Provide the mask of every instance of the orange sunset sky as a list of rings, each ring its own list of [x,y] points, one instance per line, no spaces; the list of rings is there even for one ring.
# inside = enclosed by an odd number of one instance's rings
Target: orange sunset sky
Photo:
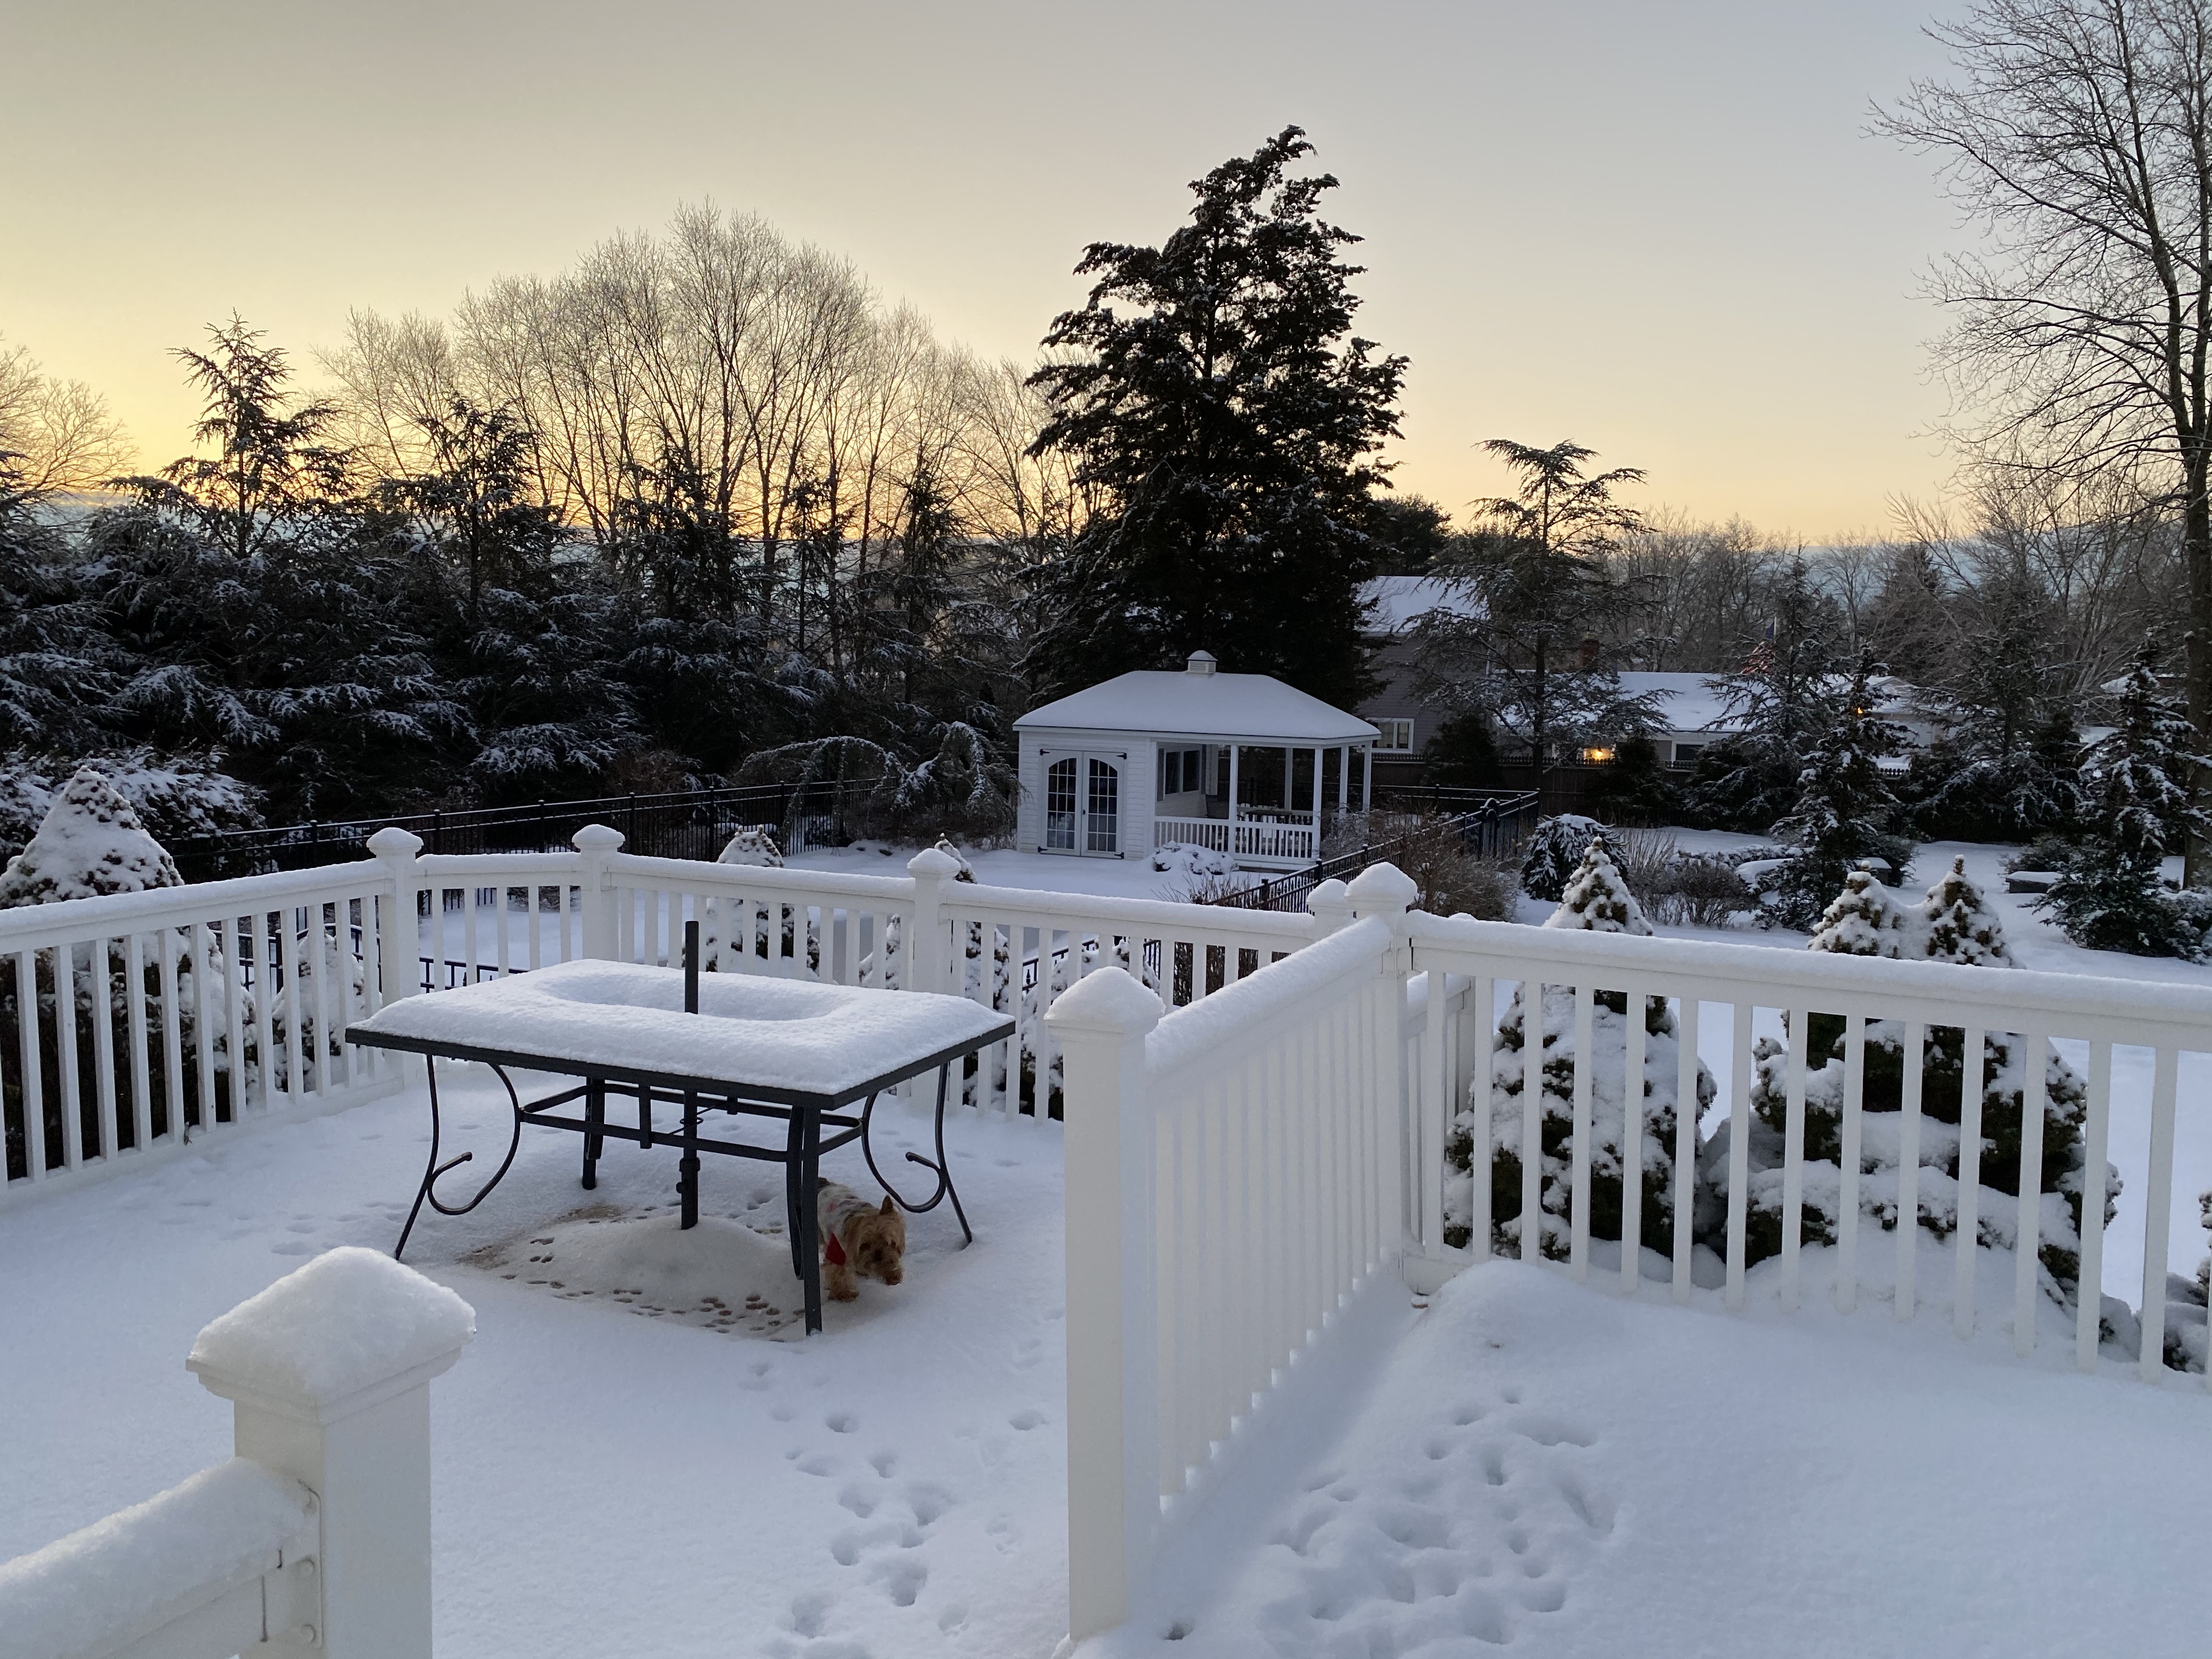
[[[915,302],[950,339],[1026,361],[1054,313],[1081,299],[1071,268],[1087,240],[1161,240],[1187,210],[1186,181],[1296,121],[1343,182],[1330,214],[1364,238],[1362,331],[1411,357],[1398,483],[1455,508],[1501,481],[1471,447],[1488,436],[1577,440],[1651,474],[1641,501],[1818,540],[1887,528],[1894,498],[1938,496],[1950,466],[1929,428],[1946,408],[1923,350],[1942,320],[1916,289],[1921,270],[1961,235],[1926,163],[1865,132],[1869,105],[1940,64],[1921,29],[1932,0],[1413,4],[761,4],[46,3],[0,0],[0,335],[106,392],[151,464],[182,452],[193,404],[165,352],[235,308],[301,356],[335,340],[349,307],[439,313],[498,273],[554,270],[615,228],[660,226],[678,201],[709,198],[851,258],[885,295]]]

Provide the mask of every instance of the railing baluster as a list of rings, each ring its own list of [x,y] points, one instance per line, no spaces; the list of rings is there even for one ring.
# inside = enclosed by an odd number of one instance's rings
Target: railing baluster
[[[2016,1243],[2014,1346],[2017,1355],[2025,1358],[2036,1345],[2035,1318],[2039,1285],[2043,1144],[2046,1101],[2048,1038],[2039,1030],[2014,1034],[2026,1047]]]
[[[83,1149],[85,1158],[115,1158],[119,1150],[122,1113],[116,1068],[118,1035],[115,1026],[113,940],[104,937],[92,940],[89,950],[91,1001],[87,1021],[94,1053],[96,1146],[88,1144]]]
[[[161,1011],[161,1039],[164,1073],[165,1135],[173,1142],[183,1141],[185,1127],[184,1064],[182,1042],[183,1010],[181,1006],[178,964],[182,941],[174,929],[165,928],[155,935],[160,951],[158,980]]]
[[[1675,1303],[1687,1303],[1693,1286],[1693,1215],[1696,1185],[1696,1157],[1701,1109],[1698,1085],[1700,1075],[1698,1048],[1702,1005],[1693,989],[1685,989],[1679,998],[1676,1114],[1676,1143],[1671,1182],[1674,1226],[1671,1293]]]
[[[332,1070],[347,1063],[342,1033],[333,1028],[331,1015],[334,994],[343,996],[342,986],[331,982],[343,970],[342,941],[336,919],[326,933],[323,918],[325,904],[316,900],[308,906],[308,925],[306,950],[313,1006],[313,1046],[314,1050],[313,1092],[319,1101],[327,1100],[333,1092],[331,1079]]]
[[[133,1149],[143,1153],[149,1148],[153,1134],[151,1102],[151,1069],[149,1060],[149,1029],[146,1015],[143,936],[134,932],[125,936],[125,959],[126,1023],[131,1056],[130,1078]]]
[[[1490,1259],[1492,1222],[1492,1110],[1496,1015],[1494,977],[1483,974],[1474,979],[1470,1088],[1468,1097],[1472,1124],[1470,1248],[1477,1262]],[[1447,1105],[1447,1119],[1461,1103],[1456,1088]]]
[[[464,963],[461,982],[464,986],[475,984],[480,977],[479,906],[479,890],[472,879],[465,883],[460,891],[464,901],[463,917],[463,951]]]
[[[1957,1225],[1954,1238],[1953,1320],[1954,1332],[1962,1338],[1970,1335],[1974,1325],[1981,1142],[1986,1054],[1984,1032],[1979,1027],[1966,1028],[1962,1059]]]
[[[1446,1060],[1446,974],[1440,969],[1425,975],[1425,1011],[1418,1047],[1419,1061],[1415,1075],[1418,1108],[1413,1117],[1418,1137],[1413,1162],[1414,1179],[1408,1218],[1418,1249],[1426,1256],[1439,1260],[1443,1253],[1443,1200],[1445,1147],[1453,1112]]]
[[[1640,988],[1632,983],[1625,989],[1625,1044],[1623,1084],[1624,1115],[1620,1162],[1622,1182],[1620,1269],[1623,1292],[1633,1296],[1640,1288],[1646,1051],[1646,1002]]]
[[[42,1182],[47,1176],[47,1146],[46,1136],[46,1100],[40,1029],[40,1001],[37,993],[37,951],[25,949],[14,954],[18,1015],[17,1043],[23,1084],[21,1097],[22,1127],[27,1180]]]
[[[54,948],[55,1025],[63,1144],[63,1167],[72,1170],[83,1163],[82,1080],[80,1075],[76,1008],[76,945],[63,943]]]
[[[1863,1156],[1865,1016],[1854,1012],[1846,1017],[1844,1034],[1844,1076],[1839,1166],[1839,1203],[1836,1304],[1840,1311],[1850,1312],[1856,1307],[1858,1286],[1857,1267],[1860,1169]]]
[[[1534,978],[1524,978],[1522,984],[1523,1001],[1523,1079],[1522,1105],[1522,1196],[1519,1258],[1526,1262],[1543,1260],[1540,1194],[1543,1096],[1544,986]]]
[[[286,1092],[288,1106],[295,1106],[307,1096],[307,1062],[311,1048],[301,1012],[298,942],[292,908],[288,905],[278,915],[279,926],[275,942],[279,971],[283,979],[287,1021],[287,1047],[289,1066]],[[319,1073],[319,1063],[313,1068]]]
[[[1805,1120],[1810,1011],[1800,1006],[1787,1011],[1789,1027],[1784,1060],[1786,1070],[1783,1209],[1781,1227],[1779,1303],[1784,1312],[1795,1311],[1800,1304],[1800,1278],[1805,1154]]]
[[[2162,1377],[2175,1130],[2178,1054],[2172,1044],[2161,1042],[2154,1048],[2154,1067],[2144,1218],[2144,1249],[2142,1288],[2142,1336],[2137,1372],[2148,1382]]]
[[[213,1000],[219,994],[228,1003],[228,990],[217,993],[217,976],[221,970],[220,955],[226,935],[218,921],[195,926],[187,935],[191,942],[195,1019],[193,1048],[198,1082],[198,1119],[202,1130],[215,1121],[216,1021],[211,1011]],[[189,1126],[180,1117],[179,1126],[179,1140],[189,1139]]]
[[[1589,1269],[1590,1195],[1594,1161],[1593,1131],[1594,1032],[1595,988],[1586,980],[1576,987],[1575,1020],[1575,1048],[1572,1093],[1572,1151],[1570,1193],[1570,1271],[1577,1280],[1587,1280]]]
[[[1911,1321],[1915,1311],[1918,1244],[1918,1198],[1926,1026],[1917,1018],[1905,1023],[1903,1049],[1896,1245],[1894,1316],[1900,1322]]]
[[[2084,1128],[2084,1173],[2080,1239],[2081,1247],[2077,1296],[2075,1360],[2077,1368],[2086,1372],[2096,1370],[2102,1336],[2101,1293],[2105,1198],[2108,1158],[2112,1049],[2110,1041],[2093,1040],[2090,1044],[2087,1115]],[[2212,1387],[2212,1367],[2208,1367],[2208,1387]]]
[[[1726,1241],[1727,1253],[1726,1305],[1732,1310],[1741,1308],[1745,1293],[1751,1079],[1753,1071],[1752,1048],[1753,1005],[1740,1000],[1735,1003],[1730,1091],[1730,1134]]]

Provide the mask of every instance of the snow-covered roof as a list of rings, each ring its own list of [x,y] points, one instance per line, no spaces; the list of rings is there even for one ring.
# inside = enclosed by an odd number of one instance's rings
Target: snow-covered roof
[[[1433,577],[1394,575],[1375,578],[1363,584],[1358,591],[1360,599],[1371,606],[1365,630],[1373,635],[1396,635],[1408,632],[1419,619],[1433,610],[1457,617],[1472,617],[1481,615],[1480,600],[1463,589]]]
[[[1623,672],[1617,678],[1623,696],[1654,696],[1657,725],[1665,730],[1687,733],[1726,731],[1731,723],[1726,698],[1711,686],[1712,676],[1699,672]]]
[[[1373,725],[1267,675],[1188,671],[1181,672],[1139,671],[1128,672],[1031,710],[1014,722],[1016,730],[1068,729],[1147,735],[1327,744],[1370,743],[1379,735]]]

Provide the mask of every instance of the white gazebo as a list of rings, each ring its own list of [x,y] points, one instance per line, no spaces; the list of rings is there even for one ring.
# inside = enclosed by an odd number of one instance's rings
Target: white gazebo
[[[1240,867],[1274,871],[1302,869],[1316,860],[1328,815],[1370,805],[1375,726],[1267,675],[1220,673],[1212,655],[1199,651],[1182,672],[1132,672],[1039,708],[1016,720],[1022,788],[1016,843],[1024,851],[1101,857],[1146,857],[1156,847],[1188,842],[1231,854]]]

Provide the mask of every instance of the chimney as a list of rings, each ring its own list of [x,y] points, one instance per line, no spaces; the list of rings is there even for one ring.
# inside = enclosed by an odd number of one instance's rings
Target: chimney
[[[1210,653],[1202,649],[1193,653],[1187,660],[1187,673],[1195,676],[1212,676],[1217,672],[1217,659]]]

